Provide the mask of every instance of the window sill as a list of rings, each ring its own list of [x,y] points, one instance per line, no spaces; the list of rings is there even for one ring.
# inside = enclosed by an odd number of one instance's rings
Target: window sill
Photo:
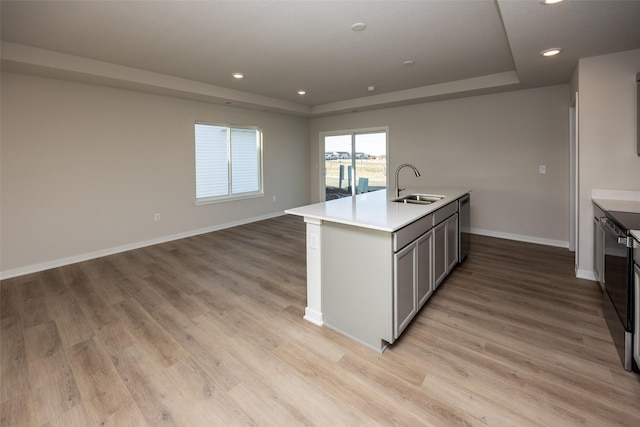
[[[195,204],[197,206],[228,202],[243,200],[248,199],[264,197],[263,191],[258,193],[247,193],[239,195],[218,197],[204,198],[200,199],[196,199]]]

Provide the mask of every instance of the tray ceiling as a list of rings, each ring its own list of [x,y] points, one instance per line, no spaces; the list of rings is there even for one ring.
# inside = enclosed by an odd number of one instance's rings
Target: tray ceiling
[[[2,56],[4,69],[35,72],[113,85],[221,102],[242,104],[310,115],[394,105],[482,93],[568,83],[580,58],[640,48],[640,1],[568,1],[548,7],[539,1],[456,0],[452,1],[126,1],[1,1]],[[564,51],[555,58],[542,58],[540,50],[560,46]],[[350,29],[357,22],[367,26],[362,32]],[[232,78],[234,72],[244,73],[244,79]]]

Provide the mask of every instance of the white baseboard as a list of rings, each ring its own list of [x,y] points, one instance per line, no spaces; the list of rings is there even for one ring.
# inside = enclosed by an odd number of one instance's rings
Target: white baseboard
[[[597,281],[597,279],[593,271],[589,270],[581,269],[576,269],[576,277],[582,279],[590,280],[593,281]]]
[[[180,233],[114,247],[58,259],[14,269],[4,271],[0,271],[0,279],[7,279],[59,267],[89,260],[158,244],[198,235],[233,227],[285,215],[284,211],[261,216],[244,219]]]
[[[563,248],[569,248],[569,242],[560,240],[546,239],[531,236],[514,234],[510,233],[496,232],[498,231],[471,228],[470,232],[473,234],[484,235],[482,236],[501,238],[511,240],[519,241]]]
[[[545,239],[529,236],[512,234],[472,228],[470,231],[472,234],[485,235],[483,236],[502,238],[512,240],[558,247],[569,249],[569,242],[549,239]],[[593,271],[575,268],[575,273],[577,278],[593,281],[598,281]]]
[[[323,321],[323,317],[322,313],[308,307],[306,307],[305,310],[305,315],[302,317],[306,320],[318,326],[323,326],[324,322]]]
[[[5,271],[0,271],[0,276],[2,280],[33,273],[84,261],[162,243],[220,230],[285,215],[284,211],[240,220],[166,236],[148,240],[100,250],[45,262]],[[546,245],[565,248],[569,247],[568,241],[545,239],[529,236],[498,232],[489,230],[471,228],[470,233],[486,236]],[[322,314],[307,312],[304,318],[315,324],[322,325]],[[595,281],[594,272],[584,271],[577,271],[577,277]]]

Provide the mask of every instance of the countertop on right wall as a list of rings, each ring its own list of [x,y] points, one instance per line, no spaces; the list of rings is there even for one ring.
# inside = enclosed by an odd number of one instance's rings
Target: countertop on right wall
[[[602,209],[606,211],[616,211],[640,213],[640,191],[625,190],[592,189],[592,201]],[[636,240],[640,241],[640,230],[632,230],[631,233]]]

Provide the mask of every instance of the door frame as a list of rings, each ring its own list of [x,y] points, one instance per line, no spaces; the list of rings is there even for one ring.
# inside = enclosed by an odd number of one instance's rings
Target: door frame
[[[387,173],[385,177],[385,188],[389,188],[389,130],[388,126],[378,126],[380,127],[362,128],[333,131],[324,131],[319,133],[319,166],[318,170],[319,176],[319,201],[323,202],[326,201],[326,185],[324,160],[325,156],[325,137],[329,136],[346,135],[351,135],[351,145],[352,151],[351,156],[352,168],[353,172],[351,186],[355,190],[355,177],[356,173],[355,156],[355,138],[356,134],[385,133],[385,162]]]
[[[569,217],[569,251],[575,251],[574,260],[576,275],[578,271],[579,255],[579,190],[579,153],[578,98],[579,94],[576,91],[569,105],[569,181],[570,192],[569,197],[570,202]]]

